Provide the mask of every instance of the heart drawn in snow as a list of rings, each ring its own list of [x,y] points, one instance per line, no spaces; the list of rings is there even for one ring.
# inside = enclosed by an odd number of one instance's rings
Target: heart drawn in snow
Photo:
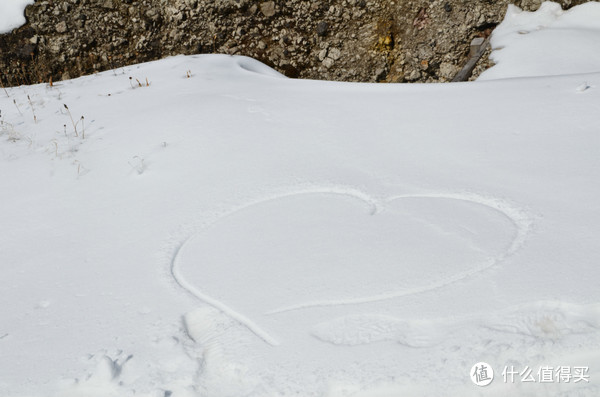
[[[171,270],[178,284],[201,300],[216,307],[240,322],[271,344],[277,344],[277,340],[262,328],[258,319],[284,312],[319,306],[334,306],[379,301],[431,290],[445,286],[495,265],[519,249],[531,224],[522,211],[499,199],[470,194],[433,194],[396,196],[379,201],[355,190],[316,189],[273,197],[244,206],[228,213],[184,242],[174,257]]]

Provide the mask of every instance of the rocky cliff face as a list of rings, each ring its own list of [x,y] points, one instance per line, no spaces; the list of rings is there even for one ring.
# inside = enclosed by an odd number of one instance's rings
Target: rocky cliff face
[[[476,36],[487,36],[503,17],[509,0],[333,0],[317,1],[295,0],[266,1],[246,0],[40,0],[26,9],[27,24],[9,34],[0,35],[0,61],[1,81],[6,85],[55,81],[177,54],[216,53],[246,55],[258,59],[291,77],[368,82],[433,82],[450,80],[466,60],[470,41]],[[537,10],[542,0],[514,0],[515,4],[527,10]],[[564,9],[587,1],[583,0],[559,0]],[[483,58],[475,73],[485,68],[487,60]]]

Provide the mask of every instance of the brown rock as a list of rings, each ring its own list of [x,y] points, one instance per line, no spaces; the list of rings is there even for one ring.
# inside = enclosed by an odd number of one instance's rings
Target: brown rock
[[[65,21],[62,21],[57,24],[56,23],[55,29],[57,33],[64,33],[68,31],[67,25]]]
[[[179,54],[212,53],[232,53],[253,57],[292,77],[373,82],[427,82],[451,80],[467,59],[471,40],[476,37],[487,37],[504,16],[508,4],[513,3],[529,12],[538,8],[542,0],[481,0],[406,0],[393,2],[386,0],[330,0],[326,2],[299,0],[272,1],[268,0],[38,0],[24,10],[28,23],[8,34],[0,35],[0,77],[7,86],[82,75]],[[475,77],[491,64],[486,54],[475,68]],[[567,8],[587,0],[556,0]]]
[[[261,4],[260,7],[262,14],[267,17],[271,17],[275,15],[275,5],[274,1],[268,1]]]

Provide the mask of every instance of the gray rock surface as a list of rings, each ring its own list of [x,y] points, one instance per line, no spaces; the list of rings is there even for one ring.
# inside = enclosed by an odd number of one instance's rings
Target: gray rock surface
[[[26,9],[27,24],[8,34],[0,35],[0,77],[5,85],[54,81],[178,54],[214,53],[247,55],[257,59],[291,77],[319,79],[373,82],[448,82],[468,58],[470,41],[475,37],[486,37],[502,19],[509,0],[327,0],[323,1],[291,0],[265,1],[245,0],[38,0]],[[514,0],[515,4],[527,10],[537,10],[542,0]],[[583,0],[559,0],[565,9],[587,1]],[[474,70],[478,74],[490,64],[485,56]]]

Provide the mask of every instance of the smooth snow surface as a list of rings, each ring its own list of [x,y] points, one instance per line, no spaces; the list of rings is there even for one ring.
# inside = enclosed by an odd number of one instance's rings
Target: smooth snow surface
[[[26,20],[24,14],[24,10],[26,6],[34,3],[34,0],[2,0],[0,3],[0,34],[6,33],[25,24]]]
[[[600,73],[438,85],[380,85],[291,80],[250,58],[216,55],[171,58],[54,84],[16,87],[0,93],[0,281],[0,396],[14,397],[371,396],[600,396],[600,184]],[[542,367],[589,367],[589,378],[575,382],[503,382],[504,366],[536,372]],[[469,376],[472,365],[483,360],[494,367],[496,378],[488,387],[475,386]],[[554,44],[541,36],[537,46]]]
[[[597,2],[588,2],[564,12],[558,3],[544,2],[536,12],[526,12],[513,5],[509,5],[504,21],[493,31],[491,42],[493,51],[490,59],[497,64],[480,75],[479,80],[487,80],[501,78],[577,74],[600,72],[600,8]]]

